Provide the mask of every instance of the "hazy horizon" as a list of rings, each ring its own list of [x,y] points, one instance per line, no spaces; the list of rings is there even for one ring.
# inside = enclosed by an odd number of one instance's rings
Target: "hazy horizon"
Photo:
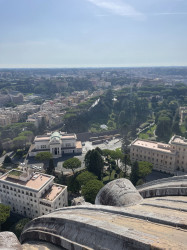
[[[63,68],[133,67],[154,67],[187,66],[187,34],[186,30],[187,16],[187,1],[183,0],[151,0],[148,2],[145,0],[90,0],[35,0],[29,1],[21,0],[17,1],[13,0],[0,0],[0,26],[1,30],[0,45],[0,68]]]

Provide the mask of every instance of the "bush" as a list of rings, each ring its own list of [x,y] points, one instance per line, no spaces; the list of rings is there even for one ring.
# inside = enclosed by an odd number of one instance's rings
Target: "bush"
[[[136,184],[136,186],[143,185],[144,183],[143,179],[139,179]]]
[[[92,173],[88,171],[87,171],[80,173],[76,178],[76,179],[79,183],[80,186],[83,186],[84,185],[91,180],[96,180],[98,179],[97,176]]]
[[[102,182],[98,180],[92,180],[88,182],[87,183],[82,189],[82,193],[85,199],[85,201],[89,202],[93,204],[95,203],[95,200],[96,196],[100,189],[104,186]]]
[[[9,157],[11,156],[6,155],[3,163],[6,164],[11,164],[12,162],[11,158]]]
[[[25,218],[20,220],[18,222],[12,226],[11,230],[14,234],[15,232],[15,235],[19,238],[22,232],[24,227],[30,220],[31,219]]]

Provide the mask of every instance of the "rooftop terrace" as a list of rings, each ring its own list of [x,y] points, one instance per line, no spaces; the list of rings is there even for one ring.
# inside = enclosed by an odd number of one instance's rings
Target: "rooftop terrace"
[[[64,189],[66,187],[60,186],[62,185],[53,184],[51,188],[43,195],[42,199],[45,199],[49,201],[53,201]]]
[[[172,143],[176,143],[183,144],[187,145],[187,139],[184,138],[180,136],[174,136],[171,140],[170,142]]]
[[[7,182],[19,185],[33,189],[37,190],[41,188],[44,185],[51,179],[51,180],[53,179],[52,175],[51,177],[40,173],[35,173],[33,177],[32,177],[27,181],[22,181],[17,178],[13,178],[11,171],[0,177],[0,181],[7,181]],[[14,170],[13,175],[17,177],[21,171]],[[18,172],[18,174],[15,173]],[[25,173],[23,172],[22,172],[23,174]]]
[[[133,145],[143,147],[145,148],[157,150],[168,153],[172,153],[172,152],[169,145],[167,144],[159,143],[151,141],[141,140],[142,139],[138,139],[131,144]]]

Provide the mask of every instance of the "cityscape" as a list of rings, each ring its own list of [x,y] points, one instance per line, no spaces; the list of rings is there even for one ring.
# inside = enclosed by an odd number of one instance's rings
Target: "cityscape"
[[[182,250],[187,249],[187,61],[187,38],[186,33],[187,3],[183,0],[146,1],[112,0],[57,0],[21,1],[0,0],[0,25],[1,29],[0,48],[0,249],[7,250],[61,250],[83,250],[87,249],[100,250],[147,250],[155,249]]]

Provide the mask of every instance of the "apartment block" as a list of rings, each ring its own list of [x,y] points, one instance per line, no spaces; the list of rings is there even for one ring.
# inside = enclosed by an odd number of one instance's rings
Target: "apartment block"
[[[10,206],[12,212],[31,218],[34,218],[51,212],[57,209],[68,205],[67,196],[67,186],[65,186],[54,183],[54,176],[47,175],[42,173],[38,173],[27,167],[23,167],[23,171],[17,170],[12,170],[5,174],[0,177],[0,202]]]
[[[130,150],[130,157],[132,162],[137,161],[147,161],[153,164],[153,169],[156,170],[168,173],[173,174],[177,171],[180,171],[187,172],[187,139],[175,135],[171,139],[168,144],[161,143],[147,140],[137,139],[131,143]]]

